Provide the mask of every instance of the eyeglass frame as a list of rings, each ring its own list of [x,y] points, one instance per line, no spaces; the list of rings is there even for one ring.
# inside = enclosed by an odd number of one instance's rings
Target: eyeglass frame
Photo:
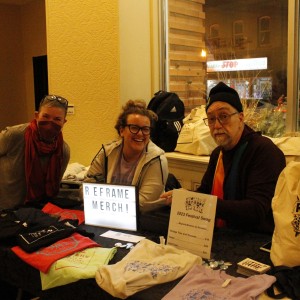
[[[40,102],[39,106],[40,108],[44,105],[45,101],[54,101],[58,102],[67,112],[68,106],[68,100],[60,96],[52,95],[46,95]]]
[[[151,131],[152,127],[150,126],[145,126],[141,127],[137,125],[133,124],[128,124],[124,125],[124,127],[128,127],[128,128],[130,132],[130,133],[134,134],[138,134],[139,132],[140,131],[141,131],[143,135],[150,135],[151,133]],[[131,126],[135,126],[135,127],[139,129],[135,132],[132,132]],[[144,134],[143,129],[149,129],[149,133],[145,133]]]
[[[214,117],[214,122],[210,124],[209,123],[209,119],[212,119],[210,118],[203,118],[204,123],[205,125],[210,127],[215,125],[217,120],[218,120],[218,122],[222,125],[226,125],[230,121],[232,116],[236,114],[237,114],[241,113],[237,111],[235,112],[234,112],[230,114],[225,113],[221,113],[219,117]],[[225,121],[225,122],[220,119],[220,116],[223,116],[221,115],[226,116]]]

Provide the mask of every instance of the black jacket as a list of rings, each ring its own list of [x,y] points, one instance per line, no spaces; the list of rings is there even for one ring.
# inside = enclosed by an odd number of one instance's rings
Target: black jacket
[[[269,138],[262,136],[259,132],[255,132],[249,127],[246,124],[242,136],[238,144],[232,149],[228,151],[223,151],[223,160],[225,172],[224,187],[224,201],[218,199],[217,206],[216,217],[226,220],[227,225],[246,230],[272,233],[274,228],[273,213],[272,215],[271,203],[274,193],[278,177],[286,164],[284,154]],[[210,194],[211,192],[216,165],[221,148],[218,147],[212,152],[208,166],[201,183],[197,191],[203,193]],[[229,181],[229,176],[232,176],[232,163],[241,145],[245,145],[245,149],[241,152],[241,157],[238,163],[234,180]]]

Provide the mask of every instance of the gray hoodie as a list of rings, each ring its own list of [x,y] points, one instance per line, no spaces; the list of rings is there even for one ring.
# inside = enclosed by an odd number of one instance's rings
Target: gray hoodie
[[[164,201],[159,199],[159,197],[164,191],[168,175],[168,163],[163,150],[150,141],[147,146],[145,152],[139,161],[134,174],[133,179],[131,184],[137,186],[139,191],[139,203],[141,213],[158,208],[164,205]],[[99,181],[103,181],[107,183],[111,183],[113,172],[121,154],[122,148],[122,138],[109,144],[103,145],[98,153],[93,160],[85,178],[84,182]]]

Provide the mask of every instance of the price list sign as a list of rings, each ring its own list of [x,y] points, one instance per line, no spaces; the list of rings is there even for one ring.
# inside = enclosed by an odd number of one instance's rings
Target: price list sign
[[[211,255],[211,250],[213,235],[217,198],[216,196],[193,192],[182,189],[173,190],[172,202],[167,240],[167,244],[190,252],[203,258],[209,259]]]

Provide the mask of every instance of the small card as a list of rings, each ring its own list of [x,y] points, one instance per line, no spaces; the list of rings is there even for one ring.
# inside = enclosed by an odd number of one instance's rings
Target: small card
[[[261,263],[261,262],[254,260],[250,258],[247,258],[237,263],[238,268],[237,271],[239,273],[244,275],[249,276],[256,274],[261,274],[265,273],[271,268],[269,265]]]
[[[143,239],[145,239],[145,237],[141,236],[134,235],[120,232],[109,230],[104,233],[100,235],[100,236],[114,239],[124,241],[135,243],[137,243]]]

